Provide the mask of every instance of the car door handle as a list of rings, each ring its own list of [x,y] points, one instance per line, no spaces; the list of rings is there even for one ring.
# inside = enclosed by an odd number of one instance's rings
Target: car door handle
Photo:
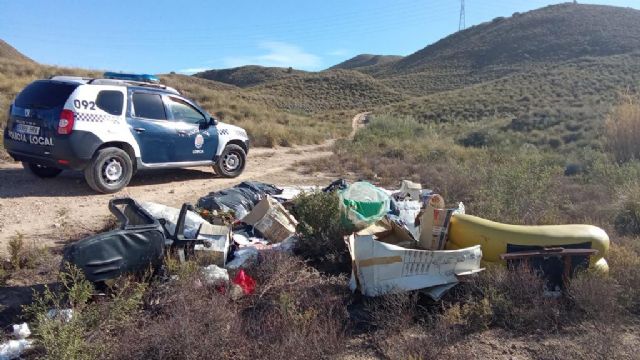
[[[177,133],[182,136],[187,135],[187,131],[183,130],[177,130]]]
[[[138,127],[133,129],[135,130],[134,131],[138,132],[139,133],[143,132],[147,129]]]

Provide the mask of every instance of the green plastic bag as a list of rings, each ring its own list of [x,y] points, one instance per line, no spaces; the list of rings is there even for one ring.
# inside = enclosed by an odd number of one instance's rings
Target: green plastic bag
[[[390,206],[390,196],[382,190],[367,182],[356,182],[339,192],[341,213],[341,219],[344,225],[350,230],[357,231],[366,228],[384,217],[389,212]]]

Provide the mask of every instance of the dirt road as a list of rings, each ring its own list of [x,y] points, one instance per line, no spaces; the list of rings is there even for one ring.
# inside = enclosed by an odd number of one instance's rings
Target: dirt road
[[[329,144],[273,149],[258,148],[250,150],[247,166],[243,175],[235,179],[216,178],[211,168],[205,167],[199,168],[140,172],[132,180],[129,186],[117,194],[106,195],[94,193],[85,183],[81,173],[65,172],[53,179],[38,179],[24,171],[19,163],[9,162],[0,162],[0,253],[6,254],[6,243],[19,232],[24,235],[26,241],[49,246],[63,243],[71,237],[94,232],[102,227],[109,215],[107,204],[109,200],[115,197],[129,196],[141,201],[152,201],[178,207],[184,202],[196,202],[198,198],[212,191],[226,188],[245,180],[254,180],[281,185],[319,185],[326,184],[333,179],[327,176],[303,175],[292,166],[298,161],[312,159],[331,155]]]
[[[363,112],[358,114],[357,114],[353,117],[352,122],[352,130],[348,138],[352,140],[358,130],[364,127],[368,123],[371,112]]]

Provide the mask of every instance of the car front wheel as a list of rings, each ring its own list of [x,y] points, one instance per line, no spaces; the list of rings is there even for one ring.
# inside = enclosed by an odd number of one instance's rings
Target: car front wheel
[[[221,176],[229,178],[233,178],[239,176],[244,170],[246,163],[246,154],[244,150],[241,146],[234,144],[228,144],[225,148],[215,165],[213,166],[216,173]]]
[[[22,164],[25,170],[38,177],[43,178],[51,178],[55,177],[61,173],[62,169],[40,165],[39,164],[23,162]]]
[[[94,190],[101,193],[115,193],[127,186],[131,179],[133,174],[133,166],[132,161],[128,154],[123,150],[118,148],[111,147],[99,150],[94,156],[89,166],[84,171],[85,180],[90,187]]]

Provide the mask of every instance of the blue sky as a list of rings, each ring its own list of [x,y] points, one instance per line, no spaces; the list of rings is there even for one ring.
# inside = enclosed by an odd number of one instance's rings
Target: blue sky
[[[361,53],[408,55],[458,30],[460,0],[318,0],[314,1],[296,0],[266,1],[262,0],[208,1],[173,0],[83,1],[56,0],[52,1],[0,0],[0,37],[34,60],[47,64],[109,70],[154,73],[178,72],[189,73],[206,69],[232,67],[250,64],[289,67],[310,70],[321,70]],[[563,1],[535,0],[466,0],[466,25],[470,26],[518,11],[522,12]],[[640,9],[640,0],[601,0],[580,2],[632,7]]]

